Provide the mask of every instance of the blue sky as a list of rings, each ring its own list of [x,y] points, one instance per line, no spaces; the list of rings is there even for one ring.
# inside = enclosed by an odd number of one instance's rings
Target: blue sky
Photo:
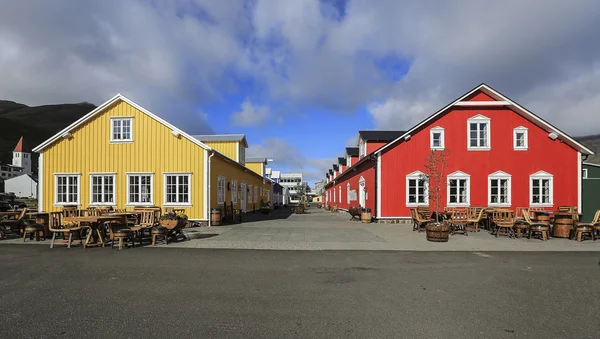
[[[304,172],[309,183],[320,179],[360,129],[406,129],[481,82],[485,82],[574,136],[599,133],[600,120],[600,44],[589,43],[600,35],[600,1],[547,1],[543,0],[487,2],[476,0],[442,1],[378,0],[139,0],[69,1],[22,0],[0,2],[0,98],[32,105],[87,101],[99,105],[119,92],[191,133],[245,133],[251,145],[248,154],[274,158],[273,168]]]

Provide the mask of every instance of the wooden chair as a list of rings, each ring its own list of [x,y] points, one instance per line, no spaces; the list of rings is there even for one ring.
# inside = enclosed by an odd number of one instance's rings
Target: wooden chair
[[[20,233],[20,231],[24,224],[24,220],[25,214],[27,210],[26,208],[23,208],[19,214],[19,215],[12,219],[4,219],[0,220],[0,228],[2,228],[5,232],[10,231],[16,233]]]
[[[81,228],[79,225],[77,226],[66,228],[63,225],[63,212],[49,212],[49,231],[53,234],[50,247],[53,249],[57,233],[60,233],[64,238],[67,233],[69,234],[67,245],[68,248],[71,248],[73,238],[73,234],[78,235],[78,239],[83,246],[83,238],[81,232]]]
[[[473,207],[468,209],[467,229],[470,225],[472,225],[475,232],[479,232],[480,231],[479,226],[482,221],[483,221],[484,217],[484,208],[482,207]]]
[[[495,209],[493,212],[493,221],[495,225],[495,236],[498,237],[498,235],[508,235],[511,239],[514,235],[514,217],[513,212],[509,210],[499,209]]]
[[[64,217],[71,217],[78,216],[81,214],[77,207],[69,207],[65,206],[62,210],[62,213]]]
[[[517,206],[514,221],[515,219],[515,224],[514,228],[516,232],[516,238],[520,238],[529,232],[529,226],[527,223],[523,222],[524,218],[523,217],[523,211],[529,211],[529,208],[525,207],[518,207]]]
[[[141,246],[143,238],[145,231],[149,231],[155,226],[159,225],[158,219],[156,216],[156,210],[145,210],[141,212],[138,223],[131,227],[129,227],[138,237]]]
[[[581,242],[583,237],[587,234],[594,242],[596,238],[595,233],[600,230],[600,210],[597,210],[592,221],[590,223],[576,222],[574,232],[575,230],[575,236],[578,242]]]
[[[526,223],[529,227],[529,235],[528,237],[530,240],[533,235],[539,235],[543,241],[547,241],[549,234],[549,224],[540,222],[533,222],[531,219],[529,210],[523,210],[523,220],[522,222]]]
[[[451,218],[449,222],[450,222],[451,234],[453,235],[457,233],[461,233],[467,236],[468,234],[467,230],[468,218],[468,211],[465,209],[456,209],[453,213]]]
[[[421,215],[423,219],[431,219],[431,214],[430,207],[428,206],[420,206],[418,207],[417,208],[417,213]]]
[[[410,208],[412,219],[414,224],[413,227],[413,231],[416,231],[421,232],[425,225],[433,221],[433,219],[429,218],[423,218],[421,214],[414,208]]]

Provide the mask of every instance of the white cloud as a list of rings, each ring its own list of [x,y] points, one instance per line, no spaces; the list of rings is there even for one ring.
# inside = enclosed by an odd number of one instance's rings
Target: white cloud
[[[270,116],[270,109],[266,106],[255,105],[247,99],[241,104],[241,111],[235,112],[232,114],[231,119],[232,124],[238,126],[261,126],[269,120]],[[281,116],[277,118],[282,119]]]

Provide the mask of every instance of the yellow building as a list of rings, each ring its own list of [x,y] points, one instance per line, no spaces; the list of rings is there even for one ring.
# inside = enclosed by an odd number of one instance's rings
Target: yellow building
[[[114,97],[32,150],[39,153],[39,182],[38,207],[44,211],[56,211],[67,205],[75,205],[84,208],[91,206],[111,206],[115,208],[124,208],[138,206],[156,206],[184,208],[191,220],[208,221],[211,208],[232,208],[251,211],[260,207],[260,200],[269,201],[271,186],[263,177],[246,168],[238,159],[245,159],[246,138],[242,136],[238,141],[203,142],[179,129],[125,97],[119,94]]]
[[[267,160],[266,158],[258,157],[246,157],[245,162],[246,167],[248,168],[259,175],[263,177],[266,175],[266,170]]]

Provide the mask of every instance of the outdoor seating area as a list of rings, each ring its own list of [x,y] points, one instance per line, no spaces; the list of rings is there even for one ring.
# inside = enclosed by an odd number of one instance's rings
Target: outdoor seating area
[[[9,235],[22,236],[24,243],[28,240],[43,241],[49,240],[51,249],[58,245],[63,245],[70,249],[74,244],[85,248],[98,246],[105,247],[109,242],[112,248],[119,248],[149,245],[155,246],[158,240],[166,244],[184,237],[183,230],[188,224],[188,219],[183,209],[166,209],[163,214],[162,207],[152,206],[135,207],[130,210],[99,207],[92,207],[85,209],[80,209],[75,206],[64,206],[61,211],[49,212],[41,212],[29,211],[25,208],[17,211],[0,212],[0,236],[3,238]]]
[[[589,223],[580,222],[582,214],[577,212],[577,206],[560,206],[555,210],[547,210],[537,207],[518,207],[514,210],[506,208],[486,207],[468,207],[464,208],[452,207],[447,207],[441,212],[431,212],[428,207],[410,208],[414,231],[422,232],[428,224],[435,222],[449,226],[451,235],[460,234],[466,235],[470,232],[479,232],[482,228],[494,237],[505,236],[509,238],[515,238],[538,239],[544,241],[554,238],[564,238],[581,242],[585,240],[595,241],[600,235],[600,210],[596,212],[593,220]]]

